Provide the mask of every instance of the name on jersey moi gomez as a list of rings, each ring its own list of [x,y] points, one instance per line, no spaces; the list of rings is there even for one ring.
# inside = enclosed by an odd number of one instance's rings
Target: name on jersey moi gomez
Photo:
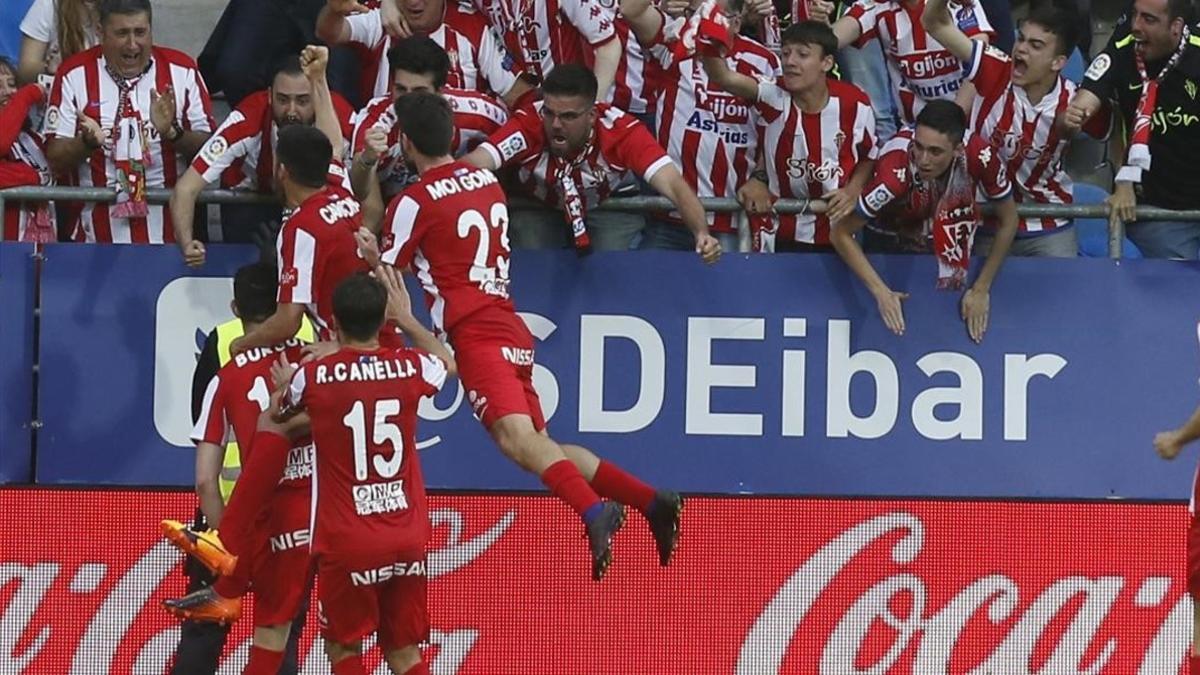
[[[450,196],[483,188],[498,183],[498,179],[491,171],[484,169],[478,169],[471,171],[460,169],[453,176],[436,180],[426,185],[427,192],[432,199],[437,200]]]

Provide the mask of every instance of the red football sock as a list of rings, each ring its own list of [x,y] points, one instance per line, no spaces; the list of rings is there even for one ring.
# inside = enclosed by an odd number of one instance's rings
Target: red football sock
[[[406,671],[403,675],[430,675],[427,663],[422,660]]]
[[[567,459],[563,459],[554,463],[545,469],[541,475],[541,480],[553,494],[563,500],[581,517],[591,508],[601,502],[600,498],[571,461]]]
[[[1189,653],[1189,671],[1190,675],[1200,675],[1200,657],[1193,653]]]
[[[245,675],[277,675],[284,658],[284,651],[272,651],[256,646],[251,646],[249,661],[241,673]]]
[[[367,674],[362,664],[360,656],[353,655],[332,664],[332,671],[333,675],[367,675]]]
[[[601,460],[590,485],[603,497],[614,500],[622,504],[635,508],[644,513],[650,508],[655,496],[655,490],[647,484],[610,462]]]
[[[291,448],[291,441],[277,434],[266,432],[255,433],[248,450],[244,448],[241,472],[221,519],[220,530],[222,542],[230,552],[236,555],[253,550],[252,545],[244,539],[254,530],[253,524],[268,505],[286,466],[288,452]]]

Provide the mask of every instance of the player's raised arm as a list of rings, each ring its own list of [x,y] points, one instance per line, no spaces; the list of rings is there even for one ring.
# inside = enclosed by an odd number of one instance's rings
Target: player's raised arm
[[[457,365],[452,354],[446,346],[413,316],[411,309],[411,299],[401,277],[400,272],[390,265],[380,265],[375,267],[374,274],[386,289],[388,294],[387,319],[397,325],[413,346],[441,359],[445,364],[448,377],[457,375]]]
[[[628,23],[639,43],[643,45],[650,45],[658,35],[663,26],[664,21],[663,16],[653,5],[650,0],[621,0],[619,7],[621,15]]]
[[[334,160],[339,159],[338,155],[344,144],[341,125],[334,107],[326,76],[329,53],[328,47],[309,45],[301,52],[301,67],[312,86],[312,97],[315,115],[314,126],[322,131],[329,139],[335,151]]]

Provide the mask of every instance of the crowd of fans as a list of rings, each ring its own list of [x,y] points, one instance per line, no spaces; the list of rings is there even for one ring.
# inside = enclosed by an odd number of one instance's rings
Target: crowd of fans
[[[150,0],[34,0],[23,17],[18,59],[0,61],[0,185],[104,185],[118,190],[114,205],[10,203],[4,215],[4,240],[176,243],[190,265],[202,264],[209,227],[196,226],[196,196],[208,185],[270,194],[273,189],[273,146],[281,126],[313,123],[311,93],[295,56],[310,41],[335,45],[329,74],[347,143],[341,154],[368,227],[378,232],[387,202],[415,178],[401,153],[392,104],[410,91],[435,91],[452,103],[457,126],[456,153],[499,173],[509,192],[541,202],[545,210],[515,212],[508,230],[516,248],[672,249],[764,251],[837,251],[881,298],[887,294],[862,251],[933,251],[939,259],[941,285],[961,286],[970,254],[1074,256],[1079,247],[1070,218],[1016,218],[1013,202],[1071,203],[1074,191],[1062,157],[1080,130],[1109,141],[1120,169],[1110,196],[1112,218],[1127,222],[1129,236],[1147,256],[1197,259],[1200,222],[1136,220],[1135,204],[1195,209],[1200,177],[1187,166],[1200,139],[1200,31],[1192,31],[1190,0],[1137,0],[1079,84],[1063,77],[1063,68],[1083,37],[1086,16],[1067,0],[1035,0],[1016,29],[1004,0],[861,0],[841,6],[825,0],[798,0],[789,8],[765,0],[304,0],[290,4],[231,0],[200,60],[154,43]],[[224,206],[216,238],[245,242],[283,217],[278,208]],[[630,213],[594,209],[607,197],[661,193],[676,205],[670,213]],[[705,214],[695,197],[737,197],[745,211]],[[815,213],[776,215],[771,205],[778,199],[817,200]],[[147,187],[175,188],[170,208],[146,203]],[[233,109],[220,125],[213,119],[212,84]],[[999,204],[985,220],[975,204],[989,199]]]

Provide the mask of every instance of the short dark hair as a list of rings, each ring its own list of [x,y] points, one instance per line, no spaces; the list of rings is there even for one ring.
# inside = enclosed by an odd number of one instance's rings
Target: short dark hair
[[[12,59],[4,55],[0,55],[0,70],[7,70],[15,77],[17,73],[17,68]]]
[[[1056,36],[1057,46],[1055,51],[1059,55],[1068,57],[1078,44],[1080,33],[1080,18],[1075,8],[1067,2],[1045,2],[1040,4],[1035,3],[1027,17],[1020,23],[1021,27],[1028,23],[1036,24]]]
[[[1183,18],[1186,24],[1191,24],[1194,14],[1194,8],[1192,0],[1168,0],[1167,5],[1168,19],[1172,21],[1177,18]]]
[[[743,13],[745,6],[745,0],[727,0],[726,5],[727,11],[733,14],[740,15]]]
[[[453,113],[449,104],[442,95],[430,92],[414,92],[399,98],[394,105],[399,129],[420,153],[428,157],[441,157],[451,154],[455,127]]]
[[[272,84],[274,83],[274,79],[280,75],[299,76],[305,76],[300,62],[300,58],[298,54],[286,54],[277,61],[276,67],[272,76]]]
[[[319,188],[325,185],[333,153],[332,145],[328,137],[321,131],[313,126],[301,125],[288,125],[279,130],[276,153],[279,163],[286,167],[293,181],[305,187]]]
[[[955,144],[962,142],[967,125],[966,116],[962,108],[952,101],[937,99],[928,102],[916,118],[916,125],[924,126],[944,134]]]
[[[591,101],[596,101],[598,89],[598,83],[594,73],[583,65],[570,63],[555,66],[545,78],[542,84],[542,91],[544,95],[568,96],[579,96]]]
[[[838,39],[828,24],[813,20],[806,20],[791,25],[781,33],[781,44],[819,46],[822,51],[822,57],[836,54],[838,50]]]
[[[277,306],[277,272],[274,265],[264,262],[259,262],[238,268],[233,280],[234,291],[234,303],[240,316],[244,321],[257,322],[264,321],[275,313]]]
[[[149,21],[153,23],[153,14],[150,0],[100,0],[98,11],[99,18],[102,25],[106,22],[109,16],[114,15],[132,15],[145,12]]]
[[[432,39],[424,35],[412,35],[393,43],[394,45],[387,53],[389,72],[393,75],[397,70],[420,75],[432,75],[435,89],[440,90],[446,83],[450,67],[450,60],[445,50]]]
[[[367,341],[377,336],[384,322],[387,303],[387,290],[380,282],[365,272],[360,272],[348,277],[338,284],[333,293],[333,310],[339,330],[344,336],[357,341]]]

